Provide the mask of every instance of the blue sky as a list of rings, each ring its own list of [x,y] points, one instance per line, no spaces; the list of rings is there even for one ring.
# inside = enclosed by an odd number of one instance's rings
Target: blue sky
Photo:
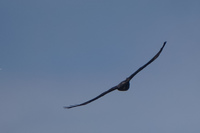
[[[0,27],[0,132],[5,133],[56,133],[100,133],[104,132],[115,133],[127,132],[148,133],[153,133],[157,132],[168,133],[200,132],[200,105],[200,81],[200,59],[200,46],[199,42],[200,34],[200,1],[196,0],[122,0],[33,0],[0,0],[0,16],[1,16]],[[63,106],[81,103],[94,97],[114,86],[127,77],[156,54],[165,40],[167,44],[159,58],[136,76],[131,82],[130,90],[123,92],[115,91],[92,103],[85,106],[67,110],[63,109]]]

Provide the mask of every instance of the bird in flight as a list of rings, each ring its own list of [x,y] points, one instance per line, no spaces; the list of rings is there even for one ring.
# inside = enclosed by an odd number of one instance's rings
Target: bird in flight
[[[90,100],[80,104],[63,107],[66,109],[68,109],[76,107],[85,105],[90,103],[109,93],[115,90],[122,91],[127,91],[129,89],[130,83],[129,83],[132,78],[138,73],[146,67],[155,60],[156,60],[162,51],[165,46],[166,42],[166,40],[163,44],[163,45],[159,51],[152,59],[142,66],[127,78],[123,81],[121,82],[117,85],[104,92],[96,97]]]

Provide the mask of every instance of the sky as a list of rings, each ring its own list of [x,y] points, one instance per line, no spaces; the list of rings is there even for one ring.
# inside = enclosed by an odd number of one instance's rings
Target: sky
[[[186,133],[191,132],[195,133],[200,132],[200,105],[200,68],[200,45],[199,41],[200,35],[200,0],[194,0],[77,0],[0,0],[0,58],[0,132],[5,133],[101,133],[105,132],[110,133],[130,133],[134,132],[141,133],[153,133],[157,132],[168,133]],[[67,106],[84,102],[95,97],[101,93],[116,85],[152,58],[160,49],[164,41],[168,41],[166,45],[158,59],[134,77],[130,84],[130,89],[124,92],[116,91],[110,93],[98,100],[85,106],[69,109],[64,109],[63,106]]]

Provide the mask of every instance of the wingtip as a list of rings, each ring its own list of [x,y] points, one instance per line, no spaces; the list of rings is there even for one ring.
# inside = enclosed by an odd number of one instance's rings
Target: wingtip
[[[64,109],[70,109],[81,105],[72,105],[70,106],[64,106]]]
[[[62,108],[67,109],[73,108],[70,106],[65,106]]]
[[[161,49],[163,49],[164,48],[166,43],[168,42],[166,40],[163,44],[163,45]]]

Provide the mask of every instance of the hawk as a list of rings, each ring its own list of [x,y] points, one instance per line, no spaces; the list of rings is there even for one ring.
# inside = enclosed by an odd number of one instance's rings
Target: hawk
[[[117,85],[104,92],[96,97],[90,100],[80,104],[63,107],[66,109],[68,109],[76,107],[85,105],[90,103],[109,93],[115,90],[122,91],[127,91],[129,89],[130,85],[130,83],[129,83],[132,78],[138,73],[146,67],[155,60],[156,60],[162,51],[165,46],[166,42],[167,43],[166,40],[163,44],[163,45],[157,54],[150,60],[145,64],[138,69],[132,74],[127,78],[121,82]]]

